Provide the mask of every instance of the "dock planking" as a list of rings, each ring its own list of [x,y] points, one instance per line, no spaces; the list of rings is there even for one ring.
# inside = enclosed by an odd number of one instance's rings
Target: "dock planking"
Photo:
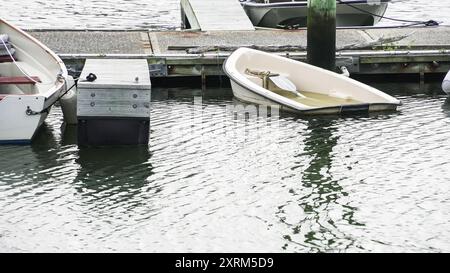
[[[192,29],[195,29],[203,31],[216,31],[239,30],[251,31],[256,30],[240,4],[238,0],[181,0],[181,8],[185,18],[182,20],[187,20]]]
[[[143,59],[87,59],[81,75],[81,79],[87,79],[88,75],[97,75],[93,81],[82,80],[78,83],[77,93],[78,145],[113,145],[148,144],[149,134],[151,90],[151,83],[147,60]]]
[[[237,47],[254,45],[263,46],[306,46],[306,30],[275,30],[259,29],[255,31],[142,31],[94,31],[35,30],[29,32],[51,48],[56,50],[71,71],[81,71],[86,58],[120,58],[125,59],[144,58],[148,60],[152,77],[166,78],[200,76],[214,76],[223,75],[221,67],[222,63],[231,52],[219,50],[212,51],[201,54],[189,54],[185,51],[191,48],[213,46]],[[419,74],[427,74],[446,73],[450,68],[450,27],[440,26],[441,27],[388,28],[369,28],[337,29],[337,47],[374,41],[381,37],[392,37],[406,34],[408,37],[400,41],[357,50],[346,50],[337,53],[338,65],[345,65],[352,75]],[[302,61],[306,61],[306,51],[295,51],[281,50],[277,53]],[[97,41],[109,41],[101,44]],[[156,70],[160,72],[151,72]]]

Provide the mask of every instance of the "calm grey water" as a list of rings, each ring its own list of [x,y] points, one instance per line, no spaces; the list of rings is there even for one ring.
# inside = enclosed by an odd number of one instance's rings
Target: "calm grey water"
[[[205,92],[189,89],[155,89],[153,93],[151,138],[149,147],[119,148],[77,148],[74,128],[62,128],[62,114],[59,108],[54,109],[35,142],[30,146],[0,146],[0,251],[125,251],[174,252],[186,251],[251,252],[386,251],[403,252],[418,251],[433,252],[450,251],[450,103],[437,85],[402,84],[372,84],[400,98],[404,104],[397,112],[363,116],[301,118],[283,115],[279,120],[251,117],[245,121],[226,114],[225,107],[236,104],[228,88],[210,89]],[[1,16],[25,28],[137,28],[170,29],[179,27],[179,1],[124,1],[67,1],[11,0],[2,2]],[[450,6],[439,0],[399,0],[392,3],[386,15],[411,20],[434,19],[449,23]],[[201,107],[194,103],[194,96],[203,96]]]
[[[0,17],[10,20],[21,27],[29,29],[43,28],[58,29],[82,28],[121,29],[148,28],[153,29],[172,29],[180,27],[180,15],[179,0],[93,0],[89,1],[81,0],[4,0],[0,12]],[[449,0],[393,0],[385,16],[409,20],[426,20],[433,19],[450,25],[450,6]],[[379,25],[397,25],[401,23],[384,20]]]
[[[126,251],[169,252],[199,251],[230,252],[413,252],[450,252],[450,103],[437,84],[420,85],[415,83],[387,84],[371,84],[391,94],[404,102],[397,112],[344,117],[324,116],[305,118],[283,115],[279,119],[250,116],[246,119],[226,114],[226,107],[236,104],[229,88],[212,88],[205,91],[190,89],[153,89],[150,146],[137,148],[77,148],[73,127],[62,130],[62,114],[59,108],[54,108],[44,128],[32,146],[0,146],[0,252],[26,251]]]

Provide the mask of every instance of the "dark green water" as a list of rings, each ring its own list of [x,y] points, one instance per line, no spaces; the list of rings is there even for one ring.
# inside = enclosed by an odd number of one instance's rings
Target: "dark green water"
[[[433,252],[450,251],[450,105],[438,84],[373,84],[403,101],[398,112],[342,117],[309,117],[282,116],[278,119],[251,116],[244,120],[225,114],[226,107],[235,104],[229,88],[210,89],[204,92],[190,89],[154,89],[151,117],[151,138],[149,147],[105,148],[78,148],[73,128],[61,129],[62,117],[60,108],[54,109],[32,146],[0,146],[0,252],[69,251],[135,251],[158,252],[210,251],[221,252],[405,252],[416,251]],[[194,104],[194,97],[202,96],[202,105]]]

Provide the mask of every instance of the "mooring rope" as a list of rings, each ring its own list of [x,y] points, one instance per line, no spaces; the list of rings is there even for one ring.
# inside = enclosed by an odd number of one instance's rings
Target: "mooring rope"
[[[28,107],[26,111],[26,114],[29,116],[33,115],[37,115],[50,112],[48,110],[64,97],[67,93],[75,87],[77,86],[79,77],[78,79],[74,79],[74,84],[69,88],[61,95],[59,96],[57,100],[54,101],[54,102],[44,109],[40,111],[34,111],[32,110]]]
[[[354,9],[367,14],[384,19],[400,22],[409,23],[411,24],[405,25],[402,27],[409,26],[423,25],[428,26],[438,26],[441,24],[440,23],[434,20],[422,21],[401,19],[389,17],[382,15],[380,15],[364,10],[344,1],[340,0],[335,0],[339,3],[344,4]]]

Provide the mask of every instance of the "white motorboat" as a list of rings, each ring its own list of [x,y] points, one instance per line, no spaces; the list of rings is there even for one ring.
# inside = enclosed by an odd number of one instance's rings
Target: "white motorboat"
[[[242,101],[257,104],[278,107],[282,110],[304,114],[335,114],[347,112],[396,110],[401,102],[395,98],[367,85],[342,75],[319,68],[308,64],[265,52],[246,48],[239,48],[228,57],[223,66],[224,71],[231,81],[232,90],[235,97]]]
[[[307,23],[308,5],[308,1],[266,0],[241,0],[241,4],[255,27],[256,26],[273,28],[297,26],[298,27],[306,27]],[[378,23],[386,11],[388,4],[391,0],[342,0],[337,1],[336,16],[336,24],[338,27],[359,26],[372,26]]]
[[[23,31],[0,18],[0,143],[29,143],[46,118],[52,106],[66,87],[67,70],[64,64],[56,54],[40,42]]]

